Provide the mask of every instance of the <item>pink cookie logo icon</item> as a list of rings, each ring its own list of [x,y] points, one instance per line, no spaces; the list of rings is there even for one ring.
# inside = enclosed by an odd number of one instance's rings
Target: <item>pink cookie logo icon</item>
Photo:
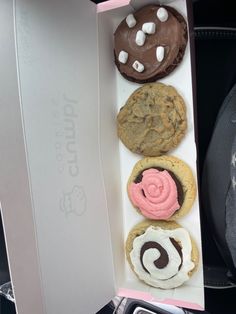
[[[63,193],[63,195],[60,200],[60,208],[66,215],[67,216],[71,214],[76,214],[74,215],[80,216],[84,214],[86,210],[86,195],[84,191],[83,187],[75,185],[73,188],[70,192],[67,192]]]

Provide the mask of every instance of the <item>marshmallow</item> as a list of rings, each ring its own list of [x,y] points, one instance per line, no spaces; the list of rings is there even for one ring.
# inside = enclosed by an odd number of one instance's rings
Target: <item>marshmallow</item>
[[[136,24],[136,20],[133,14],[129,14],[126,18],[126,22],[129,28],[131,28],[135,26]]]
[[[144,65],[140,63],[140,62],[136,60],[133,64],[132,66],[136,71],[141,73],[142,72],[144,71]]]
[[[163,46],[158,46],[156,49],[156,57],[159,62],[161,62],[164,58],[164,53],[165,51]]]
[[[139,30],[136,34],[136,36],[135,41],[138,46],[143,46],[145,42],[146,37],[145,33],[141,30]]]
[[[166,9],[161,7],[161,8],[158,9],[157,14],[157,18],[162,22],[163,22],[167,21],[168,17],[168,13]]]
[[[154,34],[156,29],[156,27],[155,23],[151,22],[147,22],[149,23],[144,23],[142,27],[142,31],[145,33],[150,34]]]
[[[120,51],[118,58],[119,62],[125,64],[127,61],[128,57],[128,53],[122,50],[123,51]]]

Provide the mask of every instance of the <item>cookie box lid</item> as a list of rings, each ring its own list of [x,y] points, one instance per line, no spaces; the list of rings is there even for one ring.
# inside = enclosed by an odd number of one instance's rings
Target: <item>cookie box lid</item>
[[[89,1],[37,1],[19,0],[14,2],[4,1],[4,9],[1,13],[1,28],[5,33],[1,41],[1,113],[0,124],[1,178],[0,197],[10,265],[18,314],[67,313],[95,313],[115,295],[108,217],[99,150],[99,107],[96,5]]]
[[[114,114],[107,107],[112,99],[111,94],[116,94],[113,59],[105,57],[106,47],[112,45],[101,35],[102,42],[98,42],[99,34],[110,18],[104,12],[104,22],[101,26],[102,15],[96,13],[123,6],[124,11],[140,5],[140,1],[125,1],[109,1],[109,8],[102,4],[98,6],[87,0],[41,0],[25,0],[9,1],[5,0],[0,13],[0,26],[4,33],[0,38],[1,87],[0,130],[0,200],[10,268],[16,302],[16,306],[18,314],[69,313],[95,313],[117,293],[123,274],[118,271],[124,268],[122,226],[121,199],[119,163],[119,143],[112,119],[108,116]],[[104,75],[111,78],[112,83],[109,87],[103,79]],[[101,59],[98,49],[102,44],[104,54]],[[117,181],[114,189],[114,177]]]

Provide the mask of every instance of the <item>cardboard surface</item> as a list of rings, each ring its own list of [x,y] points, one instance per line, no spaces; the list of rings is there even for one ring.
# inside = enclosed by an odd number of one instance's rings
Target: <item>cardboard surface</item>
[[[18,0],[16,8],[17,43],[23,118],[26,140],[35,224],[46,313],[75,313],[79,308],[82,313],[91,313],[107,302],[115,293],[113,283],[113,268],[106,202],[100,159],[98,128],[98,72],[96,6],[88,1],[34,1]],[[91,296],[94,302],[88,302]]]
[[[10,97],[4,103],[4,112],[1,111],[2,122],[1,129],[9,133],[9,142],[6,136],[1,143],[1,149],[4,149],[4,159],[1,168],[13,170],[5,171],[1,178],[2,185],[15,182],[20,186],[15,194],[15,185],[7,185],[7,192],[1,195],[2,206],[13,285],[19,314],[66,313],[94,313],[111,299],[115,294],[107,207],[101,168],[98,129],[98,70],[96,5],[89,1],[55,1],[19,0],[9,7],[13,44],[7,48],[15,63],[15,71],[6,83]],[[7,121],[8,116],[15,118]]]
[[[14,10],[12,1],[5,0],[1,2],[0,21],[0,28],[5,31],[0,32],[0,69],[1,67],[0,80],[1,84],[0,97],[1,104],[0,109],[0,171],[1,175],[0,180],[0,206],[3,222],[9,266],[16,301],[17,313],[27,313],[42,314],[44,310],[44,306],[40,278],[39,264],[31,200],[30,189],[25,152],[24,135],[22,125],[17,73],[15,49],[14,24],[13,16]]]

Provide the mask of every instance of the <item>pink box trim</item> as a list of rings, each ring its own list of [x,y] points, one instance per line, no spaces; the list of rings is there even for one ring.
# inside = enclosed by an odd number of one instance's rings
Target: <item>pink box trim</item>
[[[98,4],[97,7],[97,13],[102,12],[114,9],[119,7],[128,5],[130,2],[130,0],[109,0],[111,1],[106,1]]]
[[[144,301],[151,302],[157,302],[170,305],[174,305],[174,306],[187,308],[194,309],[202,311],[204,310],[204,307],[200,306],[199,304],[188,302],[183,301],[179,300],[169,299],[160,300],[156,298],[155,298],[149,293],[129,289],[121,288],[118,291],[117,295],[120,296],[137,299],[140,299]]]

